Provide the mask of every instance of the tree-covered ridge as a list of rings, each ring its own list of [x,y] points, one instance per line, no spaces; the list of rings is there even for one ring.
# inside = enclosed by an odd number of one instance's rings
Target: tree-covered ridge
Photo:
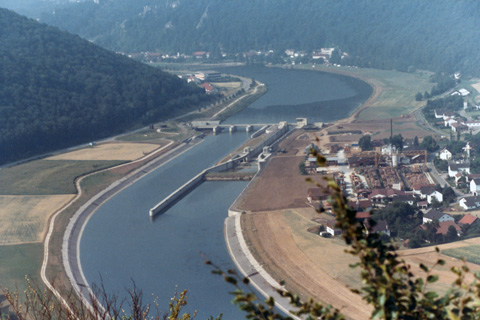
[[[207,97],[202,89],[185,84],[183,80],[159,70],[131,60],[123,56],[112,53],[78,37],[23,17],[4,9],[0,9],[0,104],[0,163],[17,159],[53,149],[100,138],[119,132],[139,122],[147,123],[173,116],[192,109],[211,98]]]
[[[286,49],[311,50],[323,47],[337,47],[350,54],[350,63],[362,66],[406,71],[410,66],[436,71],[452,72],[457,71],[480,75],[480,58],[477,53],[480,49],[480,35],[475,23],[480,10],[480,3],[476,1],[427,0],[423,1],[407,0],[390,1],[378,0],[324,0],[286,1],[268,0],[259,1],[185,0],[141,0],[137,1],[121,0],[103,0],[98,4],[91,2],[73,3],[58,7],[54,14],[45,14],[41,20],[82,36],[110,49],[129,52],[156,51],[189,53],[200,50],[207,50],[215,54],[222,50],[229,53],[246,51],[252,49],[261,50],[270,49],[282,51]]]

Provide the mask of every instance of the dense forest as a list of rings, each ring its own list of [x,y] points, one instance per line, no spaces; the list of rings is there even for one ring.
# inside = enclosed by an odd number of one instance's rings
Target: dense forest
[[[21,16],[6,9],[0,9],[0,163],[18,159],[81,142],[90,141],[120,132],[139,123],[147,124],[192,110],[202,103],[206,103],[212,98],[207,96],[201,88],[188,85],[177,77],[101,48],[78,37]]]
[[[359,66],[406,71],[418,68],[450,73],[458,71],[468,74],[480,75],[480,32],[476,24],[480,10],[480,2],[464,0],[398,0],[394,1],[374,0],[307,0],[303,1],[289,0],[269,0],[255,1],[233,0],[100,0],[98,4],[91,1],[58,5],[54,13],[50,12],[43,14],[40,21],[54,25],[81,36],[111,50],[128,52],[153,51],[190,53],[201,50],[207,50],[214,54],[221,52],[236,53],[251,50],[279,50],[291,49],[308,51],[324,47],[336,47],[349,54],[348,63]]]

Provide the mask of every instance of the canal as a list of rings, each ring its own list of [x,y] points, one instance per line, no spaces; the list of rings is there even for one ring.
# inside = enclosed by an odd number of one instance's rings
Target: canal
[[[247,182],[205,182],[152,222],[147,211],[166,196],[204,169],[212,165],[247,140],[248,136],[245,132],[239,131],[233,134],[225,133],[214,136],[207,136],[203,142],[149,174],[118,194],[98,209],[86,226],[80,243],[80,258],[85,276],[91,284],[102,281],[108,291],[126,297],[126,288],[132,287],[132,280],[143,292],[145,302],[158,297],[160,309],[167,310],[170,299],[176,290],[188,289],[188,311],[198,310],[197,319],[204,319],[224,313],[224,319],[241,319],[244,315],[230,302],[233,298],[227,294],[233,289],[219,277],[211,274],[211,269],[203,263],[202,253],[224,269],[234,268],[226,247],[223,234],[223,223],[230,205],[246,186]],[[313,121],[330,121],[346,117],[372,93],[371,87],[359,80],[343,76],[297,70],[234,68],[230,72],[256,79],[267,84],[268,92],[247,109],[229,119],[230,123],[252,123],[277,122],[282,120],[293,121],[297,117],[307,117]]]

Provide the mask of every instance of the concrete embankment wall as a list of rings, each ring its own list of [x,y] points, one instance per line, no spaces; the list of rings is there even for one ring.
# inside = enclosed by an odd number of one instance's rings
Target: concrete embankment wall
[[[233,168],[245,157],[239,157],[234,160],[230,160],[226,162],[209,168],[203,171],[176,190],[163,200],[157,204],[157,205],[150,209],[149,213],[151,217],[164,212],[167,209],[193,189],[204,180],[205,175],[210,172],[219,172],[228,170]]]
[[[263,147],[268,146],[270,146],[277,140],[289,131],[288,126],[283,126],[279,128],[275,132],[268,134],[267,132],[268,136],[265,139],[253,147],[252,147],[249,155],[249,159],[259,155],[263,150]]]
[[[155,216],[155,215],[163,212],[177,201],[183,196],[193,189],[198,184],[202,182],[205,171],[205,170],[190,180],[152,208],[150,209],[149,213],[151,217]]]
[[[260,129],[253,133],[251,136],[252,139],[257,137],[264,133],[267,129],[269,126],[267,125],[265,126],[264,126]]]

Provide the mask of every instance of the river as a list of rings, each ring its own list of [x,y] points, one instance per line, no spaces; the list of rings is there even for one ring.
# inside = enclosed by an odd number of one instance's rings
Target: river
[[[357,107],[371,96],[373,90],[369,84],[356,78],[350,77],[344,75],[306,70],[290,70],[277,68],[255,67],[234,67],[221,69],[222,72],[234,74],[258,80],[267,85],[268,92],[243,111],[227,119],[226,123],[277,123],[281,121],[292,123],[299,117],[308,118],[309,122],[330,122],[349,116]]]
[[[205,182],[152,222],[147,214],[149,209],[202,170],[210,166],[248,139],[246,132],[239,131],[233,134],[223,133],[216,136],[207,136],[204,141],[125,189],[99,208],[85,227],[80,246],[80,257],[84,273],[89,283],[99,283],[101,278],[107,290],[126,297],[125,288],[132,288],[132,279],[143,292],[146,302],[157,296],[160,309],[167,310],[169,301],[175,290],[188,289],[188,311],[198,310],[197,319],[204,319],[224,313],[224,319],[239,319],[244,318],[242,313],[229,302],[233,299],[228,294],[233,288],[217,276],[210,274],[211,269],[203,263],[202,253],[224,269],[234,268],[226,248],[223,233],[223,223],[230,205],[246,186],[247,182]],[[313,121],[330,121],[346,117],[372,93],[371,88],[361,81],[343,76],[295,70],[236,68],[230,72],[256,79],[267,84],[269,91],[253,105],[230,119],[231,123],[250,123],[277,122],[283,120],[294,121],[296,117],[307,117]]]

